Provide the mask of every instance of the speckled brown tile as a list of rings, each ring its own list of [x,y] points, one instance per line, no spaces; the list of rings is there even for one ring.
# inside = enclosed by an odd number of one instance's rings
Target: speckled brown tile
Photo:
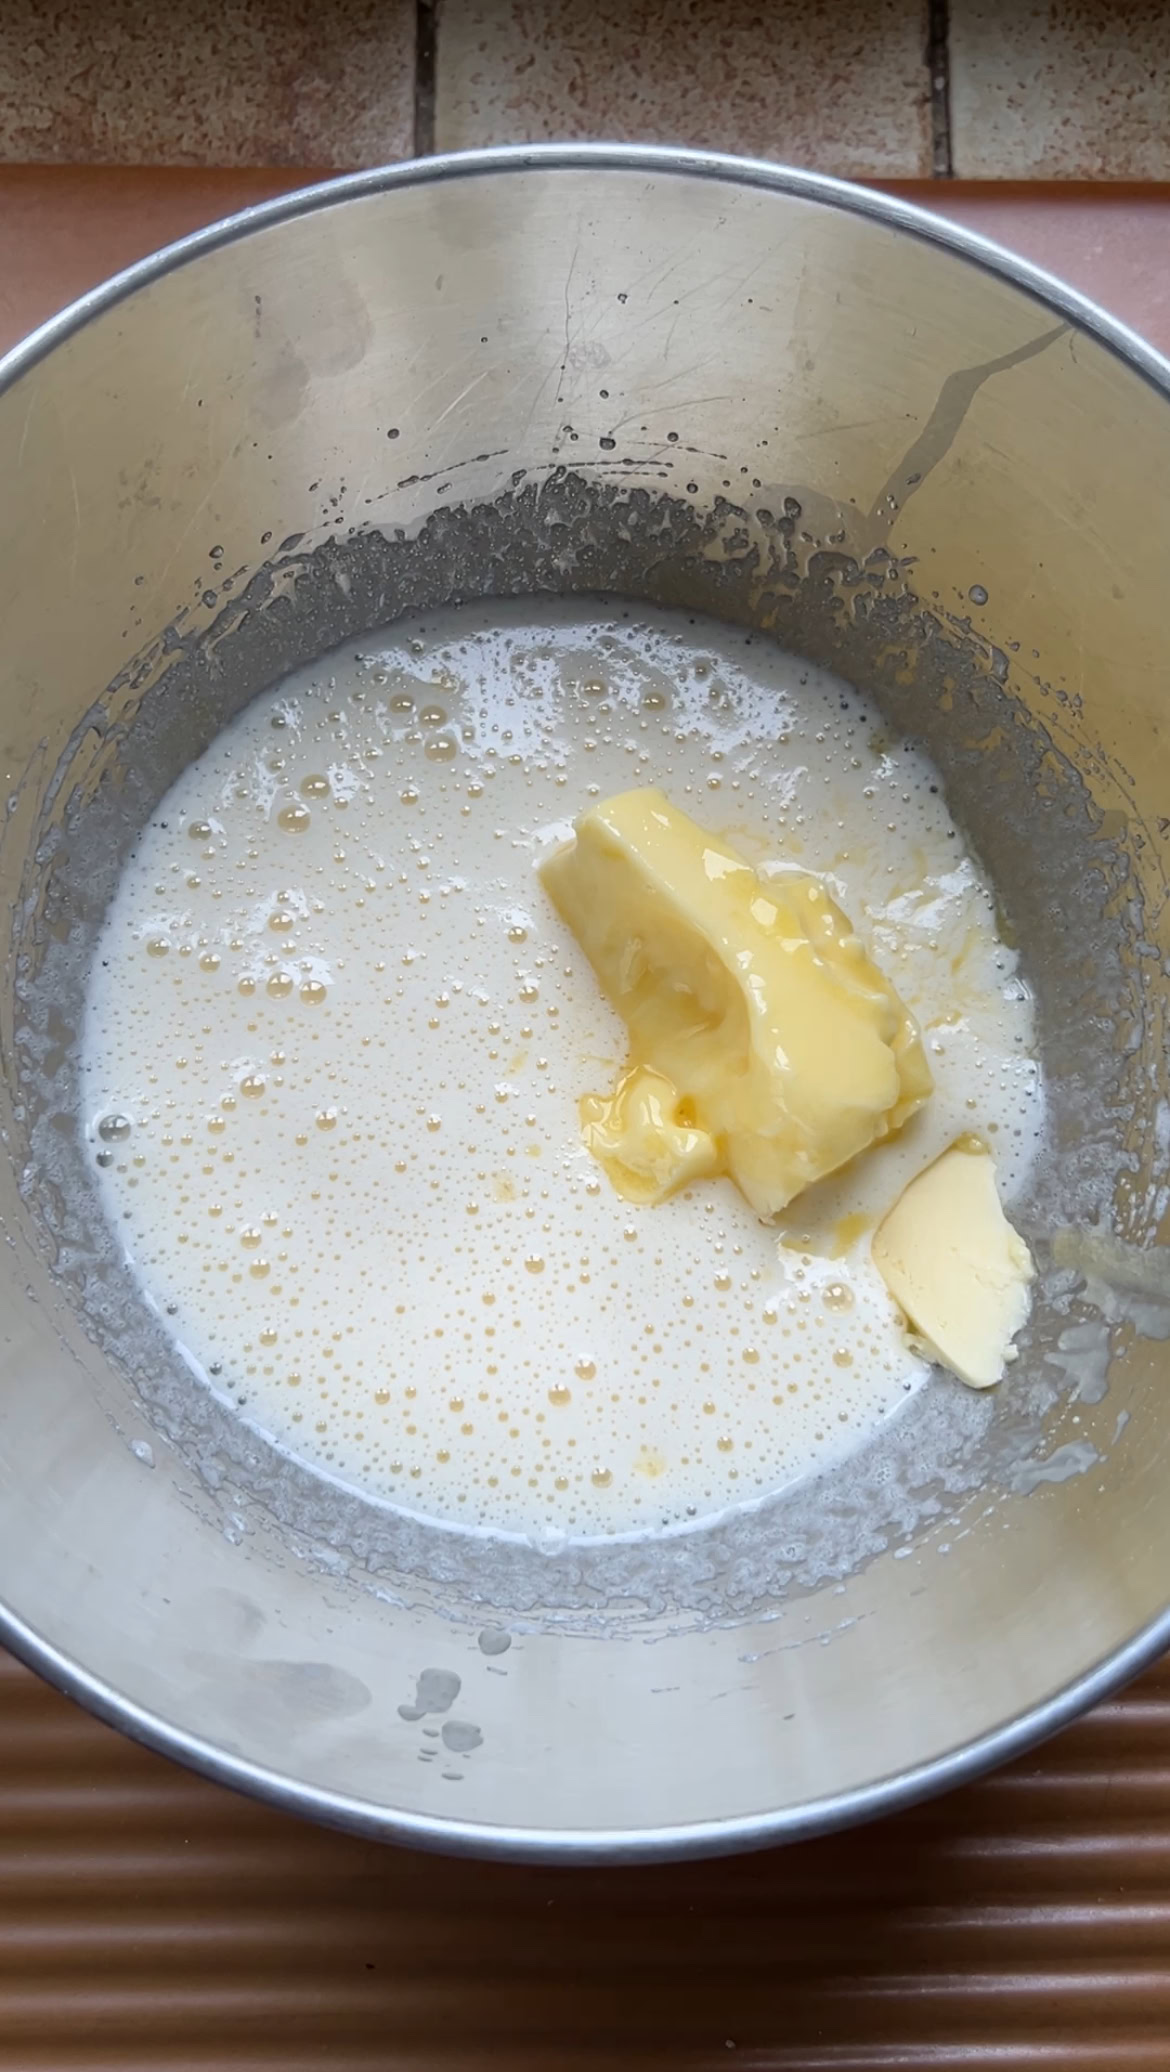
[[[925,0],[803,0],[799,6],[753,5],[747,0],[462,0],[445,0],[439,15],[437,71],[437,139],[440,149],[532,140],[595,138],[680,143],[778,159],[847,176],[910,177],[930,171],[930,131]]]
[[[3,0],[0,10],[0,158],[10,162],[94,162],[110,164],[357,167],[407,155],[414,145],[414,0],[181,0],[48,0]]]
[[[1170,178],[1170,5],[1161,0],[950,0],[952,147],[955,173],[964,178],[1162,180]]]

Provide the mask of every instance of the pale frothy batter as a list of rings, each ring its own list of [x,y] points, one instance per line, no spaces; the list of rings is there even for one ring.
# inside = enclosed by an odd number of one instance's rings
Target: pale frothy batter
[[[868,1230],[911,1176],[964,1130],[987,1137],[1008,1204],[1035,1156],[1042,1110],[1030,999],[928,761],[888,738],[876,712],[842,682],[718,623],[616,606],[544,603],[465,608],[395,627],[336,653],[254,702],[171,789],[126,868],[93,964],[84,1052],[84,1112],[109,1211],[144,1290],[213,1385],[292,1453],[395,1504],[458,1524],[542,1536],[647,1532],[755,1500],[856,1446],[927,1376],[868,1257]],[[760,1224],[728,1181],[705,1183],[655,1207],[633,1208],[614,1193],[580,1143],[576,1096],[614,1076],[624,1034],[540,886],[536,861],[592,799],[651,782],[761,868],[793,862],[821,874],[922,1026],[936,1093],[904,1133],[792,1203],[778,1230]]]

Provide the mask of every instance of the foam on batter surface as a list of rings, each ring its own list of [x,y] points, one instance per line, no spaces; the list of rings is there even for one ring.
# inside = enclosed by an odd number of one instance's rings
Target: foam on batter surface
[[[129,859],[94,960],[84,1044],[84,1117],[108,1208],[141,1286],[207,1382],[293,1454],[414,1512],[470,1527],[540,1536],[636,1533],[699,1520],[761,1497],[860,1445],[926,1377],[867,1252],[872,1226],[912,1176],[965,1130],[992,1144],[1006,1203],[1027,1176],[1042,1125],[1031,1003],[1012,952],[997,939],[992,895],[950,818],[935,770],[848,686],[748,634],[703,620],[604,603],[542,602],[460,608],[363,639],[262,696],[178,779]],[[920,1023],[936,1092],[902,1133],[791,1203],[778,1229],[760,1222],[728,1181],[699,1180],[666,1203],[641,1208],[617,1198],[580,1142],[576,1095],[619,1071],[625,1033],[539,883],[537,864],[592,799],[654,783],[757,867],[819,871]]]

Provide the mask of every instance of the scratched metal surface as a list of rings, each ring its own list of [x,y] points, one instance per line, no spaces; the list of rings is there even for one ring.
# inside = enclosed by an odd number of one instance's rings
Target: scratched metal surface
[[[606,2064],[679,2072],[729,2064],[771,2072],[1005,2072],[1038,2067],[1100,2072],[1170,2067],[1170,1666],[1164,1665],[1044,1749],[977,1786],[868,1830],[757,1858],[606,1873],[458,1864],[386,1850],[302,1826],[193,1778],[112,1734],[0,1654],[0,2072],[471,2072],[492,2063],[514,2072],[573,2072]],[[0,218],[0,344],[150,246],[287,182],[288,175],[142,174],[9,167]],[[916,189],[914,194],[1063,273],[1166,348],[1170,191]]]
[[[1041,2067],[1110,2072],[1170,2065],[1170,1662],[1040,1751],[978,1785],[869,1829],[785,1851],[719,1862],[606,1872],[466,1864],[390,1850],[311,1828],[219,1790],[121,1739],[0,1654],[0,2068],[7,2072],[461,2072],[503,2063],[510,2072],[574,2072],[607,2064],[675,2072],[729,2063],[761,2072],[1006,2072]]]

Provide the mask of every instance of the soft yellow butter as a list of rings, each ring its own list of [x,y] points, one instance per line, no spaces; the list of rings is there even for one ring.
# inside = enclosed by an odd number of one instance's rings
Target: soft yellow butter
[[[875,1232],[871,1254],[889,1290],[936,1359],[971,1387],[986,1388],[1000,1380],[1012,1353],[1012,1341],[1028,1316],[1034,1267],[1026,1244],[1005,1218],[998,1197],[993,1159],[978,1138],[961,1138],[910,1184]]]
[[[670,1080],[647,1066],[635,1066],[623,1073],[611,1095],[584,1095],[579,1104],[583,1141],[608,1173],[617,1191],[630,1200],[654,1202],[690,1181],[721,1171],[720,1150],[713,1136],[695,1125],[690,1107]]]
[[[589,1095],[582,1104],[583,1133],[620,1192],[636,1200],[659,1200],[701,1172],[727,1172],[761,1216],[775,1214],[801,1190],[898,1128],[926,1099],[933,1085],[914,1021],[818,879],[794,872],[764,883],[736,851],[701,829],[654,788],[625,792],[589,810],[576,823],[576,839],[543,865],[544,884],[629,1029],[630,1067],[611,1096]]]

